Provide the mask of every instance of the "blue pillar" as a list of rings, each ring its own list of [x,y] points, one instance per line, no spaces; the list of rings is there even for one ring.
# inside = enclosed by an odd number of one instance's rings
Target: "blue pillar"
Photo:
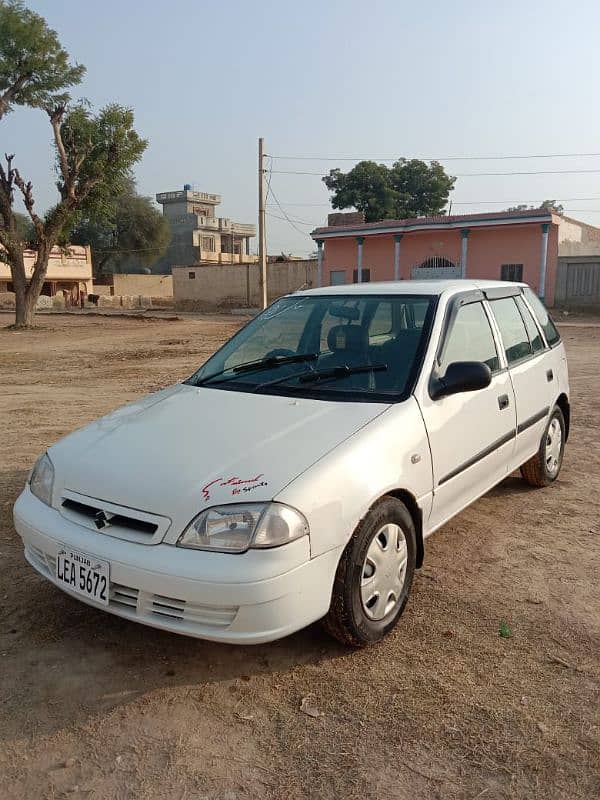
[[[548,236],[550,228],[550,223],[543,223],[541,226],[542,231],[541,250],[539,285],[538,292],[540,299],[544,300],[545,296],[546,282],[547,254],[548,246]]]
[[[400,280],[401,271],[400,268],[400,250],[401,246],[402,234],[395,234],[394,237],[395,246],[394,249],[394,280],[396,281]]]
[[[461,232],[461,278],[465,278],[467,273],[467,261],[468,245],[469,229],[462,229]]]
[[[317,287],[321,287],[323,285],[322,282],[323,277],[322,273],[323,269],[323,240],[317,240],[317,246],[318,250],[317,252],[318,256],[317,273]]]
[[[358,248],[357,257],[357,283],[362,283],[363,256],[363,249],[364,237],[360,236],[356,238]]]

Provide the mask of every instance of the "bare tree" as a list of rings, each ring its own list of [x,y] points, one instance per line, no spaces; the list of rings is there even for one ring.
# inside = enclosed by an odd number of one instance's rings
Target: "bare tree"
[[[133,129],[133,111],[115,104],[109,105],[94,115],[83,101],[70,106],[68,95],[60,90],[80,82],[84,67],[70,65],[68,54],[60,45],[55,32],[49,29],[42,17],[28,10],[18,0],[0,1],[0,119],[17,104],[45,109],[52,130],[59,201],[43,215],[36,212],[32,181],[25,179],[15,164],[15,154],[5,154],[5,163],[0,163],[0,258],[9,264],[15,290],[16,310],[15,327],[32,326],[37,301],[46,276],[50,254],[57,244],[65,245],[79,214],[107,205],[115,194],[121,192],[131,177],[131,168],[141,157],[147,144]],[[25,240],[21,216],[15,209],[15,196],[21,198],[32,224],[32,242]],[[24,252],[30,245],[36,252],[31,278],[26,275]]]

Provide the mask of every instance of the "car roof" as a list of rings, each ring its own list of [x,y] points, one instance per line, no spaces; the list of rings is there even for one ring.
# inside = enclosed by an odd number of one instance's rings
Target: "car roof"
[[[502,281],[470,279],[440,280],[430,279],[428,280],[406,280],[379,282],[371,282],[355,284],[330,286],[304,290],[294,293],[296,295],[307,295],[311,296],[320,295],[384,295],[409,294],[438,296],[442,294],[455,294],[460,292],[479,289],[506,288],[512,286],[522,287],[527,285],[522,283]]]

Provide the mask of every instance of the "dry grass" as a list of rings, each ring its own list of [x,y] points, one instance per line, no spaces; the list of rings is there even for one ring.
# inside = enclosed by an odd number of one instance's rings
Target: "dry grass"
[[[44,329],[19,333],[0,331],[2,448],[0,452],[0,754],[3,799],[44,798],[287,798],[486,798],[568,799],[600,797],[600,583],[600,521],[599,378],[600,327],[563,328],[570,359],[574,400],[573,429],[560,482],[545,491],[531,490],[513,476],[433,536],[405,615],[392,637],[373,649],[351,653],[330,640],[315,626],[277,643],[245,649],[190,640],[129,623],[78,604],[43,581],[25,564],[9,513],[34,457],[55,439],[116,406],[188,375],[237,325],[226,319],[170,321],[75,317],[44,320]],[[299,711],[305,697],[323,713],[315,719]],[[511,628],[510,639],[498,635],[502,620]]]

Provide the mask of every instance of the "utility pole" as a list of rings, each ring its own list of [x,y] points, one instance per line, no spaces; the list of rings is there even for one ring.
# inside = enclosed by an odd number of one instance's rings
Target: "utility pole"
[[[266,242],[265,213],[264,178],[264,140],[261,136],[258,141],[258,193],[259,215],[259,252],[260,274],[261,302],[263,309],[267,307],[267,265]]]

